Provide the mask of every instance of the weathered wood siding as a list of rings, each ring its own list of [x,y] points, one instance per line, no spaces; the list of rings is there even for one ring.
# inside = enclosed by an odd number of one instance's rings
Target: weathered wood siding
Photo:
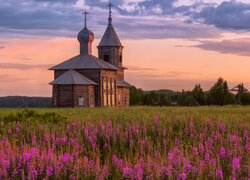
[[[118,87],[117,90],[117,106],[120,107],[128,107],[129,105],[129,88],[125,87]]]
[[[124,80],[124,69],[119,69],[119,71],[117,73],[117,79],[122,80]]]
[[[94,86],[92,85],[74,85],[74,107],[95,107],[95,103],[94,102],[95,98],[94,91]],[[79,97],[84,97],[84,102],[83,106],[80,106],[79,103]]]
[[[101,86],[99,88],[100,92],[100,96],[101,106],[104,107],[115,107],[116,105],[116,100],[117,90],[116,83],[117,75],[117,71],[105,70],[101,70],[101,76],[100,74],[101,84],[100,82]],[[108,88],[108,83],[110,83],[109,86]]]
[[[74,106],[73,97],[73,85],[58,85],[57,88],[58,97],[57,100],[57,106],[60,107],[72,107]]]

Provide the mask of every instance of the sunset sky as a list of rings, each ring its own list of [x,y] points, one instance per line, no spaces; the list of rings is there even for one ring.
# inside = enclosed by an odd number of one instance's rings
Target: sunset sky
[[[124,65],[129,68],[126,73],[126,79],[129,83],[145,90],[157,89],[188,90],[193,88],[196,83],[200,83],[205,90],[209,89],[218,77],[222,77],[228,81],[230,88],[242,82],[250,89],[250,0],[113,0],[113,24],[124,47]],[[88,28],[95,33],[95,40],[93,46],[93,54],[97,56],[97,46],[107,26],[108,18],[107,0],[0,0],[0,96],[13,95],[42,96],[51,96],[51,86],[47,84],[53,80],[53,72],[46,69],[79,54],[79,44],[76,38],[79,31],[83,28],[84,22],[82,12],[86,10],[90,13],[88,17]]]

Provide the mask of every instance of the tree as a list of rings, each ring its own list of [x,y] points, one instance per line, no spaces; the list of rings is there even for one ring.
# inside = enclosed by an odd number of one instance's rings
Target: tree
[[[242,93],[240,96],[240,100],[242,105],[250,105],[250,93],[246,92]]]
[[[230,93],[228,88],[227,81],[225,81],[221,78],[220,77],[210,90],[211,100],[213,101],[212,104],[219,105],[224,105],[226,102],[227,104],[226,95],[228,99],[229,95],[228,93]]]
[[[195,100],[200,104],[198,105],[204,105],[206,104],[206,100],[205,93],[203,91],[203,89],[202,89],[200,84],[196,84],[194,88],[191,93],[191,94]]]
[[[143,98],[144,94],[143,90],[139,88],[138,90],[135,86],[131,86],[133,87],[130,87],[130,105],[142,105],[143,103]]]
[[[194,97],[193,97],[191,92],[190,91],[184,92],[186,91],[182,91],[182,92],[179,96],[177,102],[178,105],[185,106],[198,106],[199,104]]]

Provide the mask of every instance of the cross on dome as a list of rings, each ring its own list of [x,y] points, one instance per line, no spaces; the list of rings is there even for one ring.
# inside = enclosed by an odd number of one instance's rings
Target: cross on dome
[[[106,6],[109,7],[109,24],[112,24],[112,7],[114,6],[111,2]]]
[[[84,14],[85,18],[85,26],[86,28],[87,20],[87,15],[90,14],[86,11],[81,14]]]

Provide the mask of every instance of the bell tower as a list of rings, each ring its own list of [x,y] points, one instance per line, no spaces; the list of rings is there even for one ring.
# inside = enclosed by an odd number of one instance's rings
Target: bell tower
[[[108,4],[109,10],[109,12],[108,25],[104,34],[97,48],[98,48],[98,54],[99,58],[115,66],[120,69],[118,73],[118,79],[124,80],[124,72],[123,74],[124,69],[122,63],[123,65],[123,47],[113,26],[112,21],[112,6],[114,6],[110,3]]]

